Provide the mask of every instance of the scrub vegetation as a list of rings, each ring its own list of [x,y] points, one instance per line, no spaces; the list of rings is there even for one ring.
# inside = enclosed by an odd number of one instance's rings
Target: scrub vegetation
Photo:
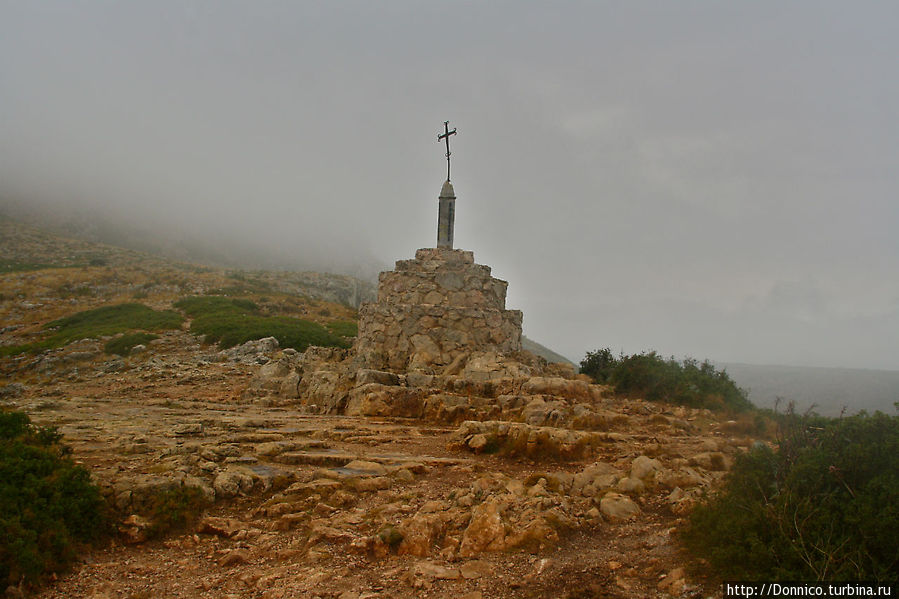
[[[247,299],[239,299],[220,296],[197,296],[182,299],[175,303],[175,307],[182,310],[192,318],[191,332],[196,335],[203,335],[208,343],[217,342],[220,348],[225,349],[252,340],[268,337],[275,337],[282,348],[292,348],[303,352],[309,345],[335,347],[349,347],[349,342],[342,337],[334,334],[320,324],[307,320],[285,316],[269,316],[261,314],[257,304]]]
[[[105,353],[110,354],[114,354],[122,356],[127,356],[133,348],[139,345],[145,345],[151,341],[160,337],[154,334],[140,332],[136,333],[126,334],[108,341],[104,346]]]
[[[15,355],[27,352],[36,353],[49,349],[60,347],[77,340],[109,336],[131,331],[159,331],[179,328],[183,320],[182,316],[176,312],[168,310],[158,311],[138,303],[123,303],[84,311],[47,323],[43,328],[47,335],[41,340],[21,345],[8,346],[0,348],[0,355]]]
[[[97,487],[91,483],[88,471],[72,462],[68,448],[60,444],[60,435],[53,429],[33,426],[25,413],[0,410],[0,585],[35,584],[51,573],[61,571],[75,558],[78,545],[97,540],[108,531],[108,521],[103,500]]]
[[[589,375],[595,382],[613,386],[616,393],[624,396],[641,397],[651,401],[660,401],[697,408],[743,412],[753,409],[746,392],[738,387],[725,371],[716,369],[708,360],[701,363],[688,357],[681,362],[672,357],[666,360],[653,351],[638,354],[614,356],[609,348],[588,352],[580,367],[580,372]]]
[[[780,431],[775,449],[760,444],[738,459],[720,492],[694,511],[682,539],[696,555],[705,558],[722,578],[737,580],[856,580],[894,581],[899,567],[899,426],[899,417],[879,413],[840,418],[825,418],[814,415],[797,415],[791,410],[780,419]]]

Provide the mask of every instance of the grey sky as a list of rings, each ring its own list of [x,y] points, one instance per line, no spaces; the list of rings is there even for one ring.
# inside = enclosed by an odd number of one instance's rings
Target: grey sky
[[[446,168],[436,135],[446,118],[460,131],[453,139],[453,178],[457,199],[456,242],[510,283],[508,306],[524,310],[525,334],[577,360],[589,349],[643,350],[727,361],[899,369],[899,79],[897,75],[899,4],[892,2],[271,2],[35,2],[0,2],[0,196],[19,201],[98,207],[129,222],[181,230],[209,243],[255,248],[275,263],[349,271],[387,265],[435,243],[437,199]]]

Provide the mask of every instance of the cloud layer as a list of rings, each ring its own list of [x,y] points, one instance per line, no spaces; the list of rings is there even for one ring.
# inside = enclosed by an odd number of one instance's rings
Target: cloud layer
[[[453,181],[458,195],[456,241],[510,282],[509,306],[525,310],[525,334],[575,359],[600,346],[632,352],[644,349],[725,361],[899,369],[899,167],[899,83],[894,72],[899,43],[893,32],[899,9],[887,2],[471,3],[298,3],[270,2],[0,2],[0,196],[6,200],[91,209],[128,222],[176,231],[207,244],[246,247],[271,265],[369,272],[435,243],[437,196],[446,168],[436,134],[446,118],[460,131],[453,139]]]

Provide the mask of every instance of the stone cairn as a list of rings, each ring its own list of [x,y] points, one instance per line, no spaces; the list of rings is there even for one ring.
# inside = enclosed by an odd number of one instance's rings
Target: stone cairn
[[[446,368],[473,351],[491,351],[507,355],[521,350],[522,311],[505,309],[507,282],[493,277],[489,266],[474,264],[473,252],[442,247],[417,250],[415,260],[397,260],[395,270],[380,273],[377,302],[363,304],[360,309],[359,331],[356,346],[357,355],[365,368],[398,372],[409,370]]]

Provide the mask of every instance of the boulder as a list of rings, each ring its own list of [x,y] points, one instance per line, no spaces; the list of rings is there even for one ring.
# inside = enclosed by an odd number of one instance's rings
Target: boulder
[[[460,557],[472,557],[484,551],[501,551],[505,546],[505,539],[506,533],[501,514],[506,506],[494,499],[490,499],[474,508],[469,525],[464,531],[459,552]]]
[[[427,556],[435,542],[442,534],[444,530],[444,519],[439,513],[424,513],[420,511],[417,515],[402,521],[397,530],[403,536],[397,551],[398,555],[412,555],[422,557]]]
[[[241,470],[226,470],[218,474],[214,480],[213,485],[217,499],[230,498],[242,493],[248,492],[253,489],[254,481],[252,476]]]
[[[661,471],[663,468],[661,464],[658,460],[650,458],[644,455],[641,455],[634,459],[631,466],[631,478],[641,480],[645,482],[652,482],[657,472]]]
[[[614,492],[609,492],[604,496],[600,502],[600,509],[601,513],[611,520],[626,520],[635,516],[641,512],[640,507],[628,497]]]

